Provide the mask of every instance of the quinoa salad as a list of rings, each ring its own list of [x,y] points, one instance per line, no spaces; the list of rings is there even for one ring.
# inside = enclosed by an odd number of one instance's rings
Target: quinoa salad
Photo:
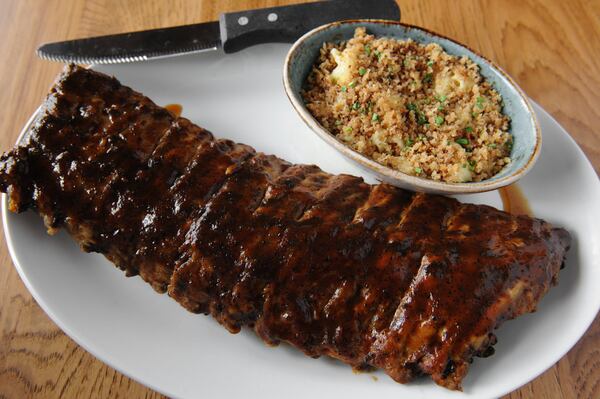
[[[405,173],[440,181],[451,182],[479,181],[492,177],[511,161],[512,136],[509,132],[510,119],[502,113],[502,98],[479,73],[479,67],[466,56],[460,57],[447,54],[440,45],[434,43],[425,45],[409,40],[378,38],[368,34],[364,28],[357,28],[353,38],[340,44],[325,43],[316,62],[307,79],[302,95],[308,109],[322,126],[351,148],[384,165]]]

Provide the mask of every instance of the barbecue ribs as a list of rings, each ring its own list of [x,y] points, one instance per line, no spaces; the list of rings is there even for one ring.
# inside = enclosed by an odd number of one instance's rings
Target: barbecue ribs
[[[188,310],[212,315],[232,333],[248,325],[268,344],[287,342],[313,357],[328,355],[358,368],[379,367],[402,384],[420,375],[430,375],[437,384],[458,390],[473,357],[491,355],[496,339],[492,332],[503,321],[534,310],[541,298],[555,282],[571,240],[567,232],[538,219],[511,215],[487,206],[464,204],[447,197],[413,193],[384,184],[368,185],[356,176],[327,174],[315,166],[290,164],[278,158],[253,151],[251,147],[221,139],[166,110],[109,76],[70,65],[56,82],[38,118],[19,146],[0,158],[0,189],[7,193],[10,211],[37,210],[50,233],[65,227],[85,251],[102,253],[129,276],[139,275],[159,292],[166,292]]]

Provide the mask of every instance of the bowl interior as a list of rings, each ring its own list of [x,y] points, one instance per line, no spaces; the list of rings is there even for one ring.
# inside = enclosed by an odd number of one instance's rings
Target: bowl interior
[[[501,94],[503,101],[503,112],[511,118],[510,132],[513,136],[512,162],[494,176],[481,182],[473,183],[439,183],[445,185],[477,185],[496,186],[504,180],[509,184],[508,178],[518,174],[520,178],[531,167],[535,157],[539,151],[540,138],[537,123],[531,107],[522,92],[504,72],[490,64],[487,60],[465,47],[453,41],[412,26],[381,21],[350,21],[327,25],[310,32],[298,41],[296,46],[291,50],[287,65],[287,83],[291,92],[287,94],[295,97],[306,113],[311,115],[304,105],[300,92],[324,42],[339,42],[352,38],[357,27],[365,27],[369,33],[379,37],[386,37],[398,39],[411,39],[419,43],[439,43],[448,54],[460,56],[466,55],[480,67],[480,74]],[[427,179],[417,178],[421,180],[433,181]]]

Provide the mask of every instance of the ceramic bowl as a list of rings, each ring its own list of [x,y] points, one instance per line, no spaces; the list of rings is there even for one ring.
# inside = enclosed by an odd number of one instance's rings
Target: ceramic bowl
[[[509,76],[496,65],[468,48],[452,40],[417,27],[396,22],[379,20],[351,20],[331,23],[312,30],[296,41],[289,51],[285,60],[283,78],[285,91],[294,108],[305,123],[321,138],[368,172],[375,174],[379,180],[401,187],[417,191],[442,194],[460,194],[490,191],[510,184],[522,178],[532,167],[538,158],[541,147],[541,132],[533,109],[525,94]],[[365,27],[368,33],[373,34],[377,37],[387,37],[397,39],[412,39],[419,43],[438,43],[449,54],[460,56],[466,55],[480,67],[480,73],[501,94],[503,101],[503,111],[511,119],[510,132],[513,136],[512,162],[493,177],[479,182],[455,183],[442,182],[406,174],[383,165],[353,150],[325,129],[308,111],[301,96],[301,90],[324,42],[340,42],[352,38],[357,27]]]

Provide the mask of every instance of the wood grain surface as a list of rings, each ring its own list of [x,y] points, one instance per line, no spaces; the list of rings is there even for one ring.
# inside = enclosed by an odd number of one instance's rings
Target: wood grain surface
[[[596,170],[600,169],[600,0],[565,1],[561,0],[460,1],[426,0],[400,0],[403,21],[428,28],[464,43],[495,61],[513,76],[528,94],[554,116],[570,133],[591,160]],[[45,95],[61,65],[38,59],[34,51],[41,42],[198,22],[216,19],[220,12],[284,4],[292,1],[256,0],[71,0],[0,0],[0,79],[3,88],[0,92],[0,151],[11,148],[20,130]],[[30,295],[14,269],[4,242],[0,247],[0,398],[158,398],[162,396],[117,372],[94,358],[65,335],[45,314]],[[506,397],[511,398],[600,398],[600,318],[597,318],[582,340],[553,367],[533,381]]]

